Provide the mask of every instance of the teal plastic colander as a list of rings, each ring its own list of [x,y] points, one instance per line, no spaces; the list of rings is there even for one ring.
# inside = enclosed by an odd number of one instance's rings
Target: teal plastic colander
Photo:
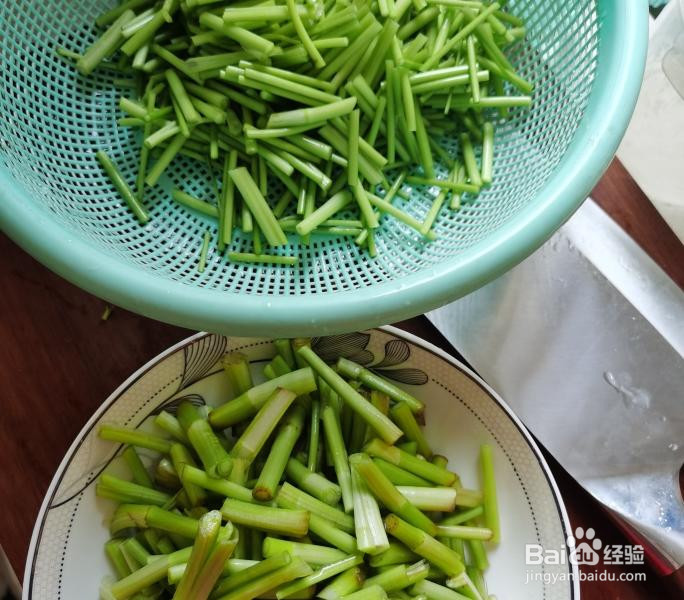
[[[510,56],[522,76],[536,83],[533,109],[519,110],[496,130],[495,185],[456,213],[444,208],[435,227],[438,241],[424,243],[413,231],[385,216],[376,239],[379,256],[373,260],[346,238],[314,237],[307,248],[294,240],[288,251],[301,257],[297,268],[230,263],[212,247],[204,274],[196,270],[200,242],[205,229],[216,230],[215,223],[178,206],[167,195],[174,184],[200,197],[211,193],[205,165],[186,158],[177,159],[162,189],[147,197],[152,220],[141,228],[119,199],[93,157],[98,148],[108,150],[131,182],[137,167],[137,143],[131,130],[116,128],[118,91],[113,88],[112,76],[102,70],[86,80],[53,51],[58,44],[79,52],[94,40],[93,20],[115,2],[101,0],[0,0],[0,219],[6,232],[30,253],[58,273],[92,293],[144,315],[196,329],[235,334],[283,336],[332,333],[360,329],[413,316],[464,295],[510,268],[544,242],[581,203],[610,161],[629,120],[641,82],[647,43],[647,0],[509,0],[507,9],[526,20],[528,38],[513,49]],[[430,193],[414,193],[410,201],[396,202],[421,221],[431,203]],[[251,240],[238,236],[231,249],[249,251]]]

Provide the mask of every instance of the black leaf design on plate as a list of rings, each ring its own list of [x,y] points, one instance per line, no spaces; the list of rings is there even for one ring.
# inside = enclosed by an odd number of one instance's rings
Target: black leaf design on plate
[[[379,375],[396,381],[402,383],[412,385],[425,385],[428,381],[428,377],[426,373],[420,369],[414,368],[384,369],[377,369],[373,368],[372,370]]]
[[[312,339],[312,348],[321,358],[327,362],[335,362],[340,357],[344,357],[364,365],[369,364],[374,358],[372,353],[366,349],[370,339],[370,334],[358,332],[333,336],[329,336]]]
[[[385,355],[381,361],[373,366],[374,369],[386,367],[395,366],[405,362],[410,358],[410,347],[404,340],[396,339],[388,341],[385,345]]]
[[[204,406],[206,403],[203,398],[203,397],[197,394],[190,394],[182,397],[175,398],[155,408],[148,416],[158,415],[160,412],[165,411],[175,415],[180,404],[185,401],[188,401],[197,407]]]
[[[69,502],[96,482],[99,477],[119,454],[126,444],[118,444],[106,460],[100,464],[93,467],[91,471],[82,474],[79,480],[71,484],[75,491],[72,492],[68,490],[65,498],[55,498],[50,508],[57,508]],[[200,394],[191,394],[163,402],[150,411],[134,429],[139,429],[146,420],[158,414],[163,411],[169,412],[175,415],[179,404],[184,401],[189,401],[196,406],[204,406],[206,403]],[[144,455],[148,451],[144,451],[140,454]],[[156,455],[152,451],[151,455]]]
[[[191,385],[208,374],[210,370],[225,353],[227,345],[227,340],[224,336],[210,335],[202,338],[183,349],[185,363],[183,376],[178,389],[183,389]]]

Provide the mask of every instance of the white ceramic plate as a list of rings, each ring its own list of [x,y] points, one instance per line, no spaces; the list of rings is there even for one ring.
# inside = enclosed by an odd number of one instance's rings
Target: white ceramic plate
[[[457,470],[467,487],[478,487],[477,454],[480,443],[493,444],[502,524],[502,543],[491,551],[487,580],[490,591],[502,600],[575,600],[580,597],[576,567],[566,564],[530,566],[525,564],[525,544],[541,544],[545,549],[562,551],[569,531],[568,519],[552,475],[532,438],[502,400],[473,372],[437,348],[405,332],[389,327],[372,331],[315,339],[315,349],[327,360],[345,355],[394,380],[426,403],[427,435],[434,450],[447,456],[451,468]],[[23,600],[72,600],[82,598],[97,599],[100,580],[111,571],[102,550],[108,535],[106,521],[115,506],[109,501],[96,498],[93,483],[104,469],[124,472],[117,455],[121,448],[96,436],[98,423],[107,422],[153,430],[152,417],[163,407],[168,408],[188,396],[212,406],[227,401],[231,392],[218,362],[225,350],[246,352],[257,369],[276,354],[271,340],[235,338],[200,333],[169,349],[136,372],[105,401],[79,434],[59,466],[45,498],[34,529],[24,579]],[[529,573],[536,580],[527,582]],[[152,453],[143,457],[153,461]]]

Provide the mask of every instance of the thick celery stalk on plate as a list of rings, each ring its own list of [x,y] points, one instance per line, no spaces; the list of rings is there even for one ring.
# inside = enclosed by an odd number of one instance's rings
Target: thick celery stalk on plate
[[[306,339],[275,341],[276,356],[263,368],[265,382],[254,385],[251,366],[244,355],[232,352],[223,358],[224,372],[235,397],[212,409],[186,402],[155,417],[156,433],[109,424],[100,426],[100,438],[121,444],[121,455],[130,475],[126,478],[103,472],[96,485],[97,495],[118,503],[109,522],[111,537],[104,549],[115,575],[104,577],[101,589],[102,599],[148,598],[249,600],[260,598],[383,600],[420,598],[489,600],[484,575],[488,567],[487,548],[499,542],[500,530],[492,450],[487,444],[480,447],[481,489],[465,489],[445,457],[434,452],[420,426],[426,416],[424,403],[385,379],[342,357],[332,366],[321,359]],[[142,448],[157,454],[154,465],[146,466],[137,451]]]

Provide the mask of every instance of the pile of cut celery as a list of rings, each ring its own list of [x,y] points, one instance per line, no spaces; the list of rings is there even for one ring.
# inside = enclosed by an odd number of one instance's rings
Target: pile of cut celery
[[[232,260],[296,265],[297,257],[267,251],[288,244],[287,233],[295,233],[308,245],[311,234],[347,236],[376,257],[375,233],[384,213],[406,224],[426,240],[435,240],[434,224],[442,208],[458,210],[462,194],[476,195],[493,181],[495,120],[508,117],[512,108],[530,106],[533,85],[518,75],[503,50],[526,36],[523,21],[503,10],[499,3],[468,0],[308,0],[304,2],[271,0],[128,0],[96,19],[104,34],[81,55],[59,47],[84,76],[99,68],[121,72],[115,82],[128,89],[118,104],[124,115],[118,125],[140,129],[142,141],[137,179],[130,186],[104,149],[96,153],[101,166],[141,224],[150,220],[145,193],[156,185],[179,153],[209,164],[215,179],[213,197],[197,198],[178,188],[171,193],[174,201],[217,220],[216,249]],[[409,200],[411,189],[403,184],[429,189],[434,200],[421,221],[391,203],[397,195]],[[230,252],[235,227],[252,236],[252,253]],[[199,271],[204,270],[211,235],[206,235],[200,251]],[[441,143],[453,139],[459,141],[460,155],[451,155]],[[275,198],[275,187],[284,193]]]
[[[333,368],[323,361],[306,339],[274,341],[277,354],[264,368],[265,382],[254,386],[248,360],[240,353],[226,354],[222,363],[236,397],[211,410],[184,400],[173,414],[164,410],[154,418],[160,434],[103,424],[98,432],[102,439],[125,444],[122,455],[129,469],[132,482],[105,472],[96,483],[96,494],[120,503],[109,523],[112,537],[104,547],[117,577],[104,579],[101,590],[102,599],[151,598],[238,600],[321,598],[325,600],[491,600],[483,577],[488,565],[485,542],[497,544],[500,534],[492,451],[488,444],[480,447],[481,490],[463,488],[459,476],[448,468],[447,458],[433,452],[420,427],[424,406],[415,397],[357,363],[341,357]],[[159,454],[152,470],[145,466],[135,448],[143,448]]]

